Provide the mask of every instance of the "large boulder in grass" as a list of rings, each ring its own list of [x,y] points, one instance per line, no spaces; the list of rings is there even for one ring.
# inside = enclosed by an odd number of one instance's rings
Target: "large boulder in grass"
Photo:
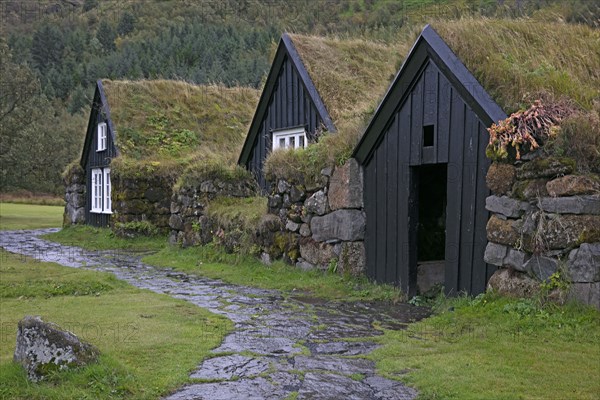
[[[92,345],[81,340],[72,333],[61,329],[56,324],[44,322],[39,316],[27,316],[18,323],[16,346],[13,359],[24,367],[30,380],[34,382],[40,381],[47,375],[55,371],[64,370],[77,367],[81,367],[98,360],[99,351]]]

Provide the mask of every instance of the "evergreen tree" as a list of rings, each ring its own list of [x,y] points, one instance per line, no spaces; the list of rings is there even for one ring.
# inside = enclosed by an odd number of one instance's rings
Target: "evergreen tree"
[[[117,32],[120,36],[124,36],[128,34],[134,30],[135,20],[135,19],[134,15],[127,11],[125,11],[120,19],[120,20],[117,27]]]
[[[31,55],[34,67],[44,76],[50,69],[61,65],[64,51],[64,41],[63,36],[57,27],[47,24],[43,24],[40,28],[35,31],[33,35],[31,49]]]
[[[97,30],[96,37],[102,46],[105,52],[111,52],[116,49],[115,44],[116,35],[114,30],[110,24],[104,20],[100,22]]]

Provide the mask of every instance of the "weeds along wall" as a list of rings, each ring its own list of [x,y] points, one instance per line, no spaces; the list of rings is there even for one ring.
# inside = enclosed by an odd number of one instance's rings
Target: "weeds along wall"
[[[600,308],[600,181],[598,175],[590,172],[581,174],[577,167],[577,162],[574,158],[548,156],[542,148],[514,162],[494,162],[487,173],[487,183],[493,194],[486,199],[486,208],[492,213],[487,225],[487,245],[484,258],[487,263],[501,267],[490,280],[489,285],[496,290],[520,296],[532,295],[542,289],[561,289],[566,296]]]

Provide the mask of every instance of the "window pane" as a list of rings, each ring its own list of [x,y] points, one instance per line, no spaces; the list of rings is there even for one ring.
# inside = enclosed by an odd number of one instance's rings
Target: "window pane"
[[[279,141],[279,148],[283,148],[287,147],[285,145],[285,138],[280,138]]]
[[[300,136],[299,137],[299,146],[297,147],[302,148],[306,147],[305,146],[305,143],[304,136],[302,135]]]
[[[290,144],[289,145],[290,148],[296,148],[295,141],[296,138],[293,136],[292,135],[289,139]]]

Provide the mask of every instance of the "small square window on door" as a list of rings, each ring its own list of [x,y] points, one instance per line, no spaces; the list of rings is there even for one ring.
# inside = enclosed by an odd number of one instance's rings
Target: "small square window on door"
[[[306,132],[303,126],[295,128],[273,131],[272,150],[283,149],[291,149],[302,148],[306,147],[307,140],[306,139]]]

